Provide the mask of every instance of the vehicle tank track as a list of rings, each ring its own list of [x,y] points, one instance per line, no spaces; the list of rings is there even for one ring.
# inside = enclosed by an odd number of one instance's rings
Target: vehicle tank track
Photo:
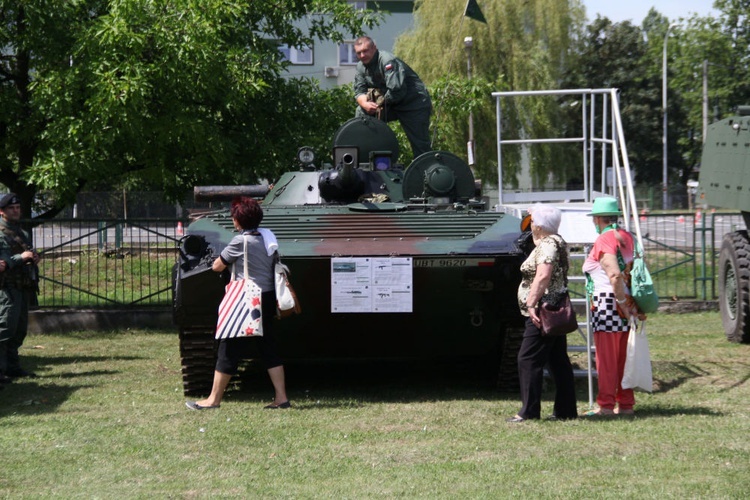
[[[179,336],[183,390],[185,395],[205,395],[210,392],[213,378],[216,356],[216,342],[214,338],[214,327],[203,326],[199,327],[180,327]]]

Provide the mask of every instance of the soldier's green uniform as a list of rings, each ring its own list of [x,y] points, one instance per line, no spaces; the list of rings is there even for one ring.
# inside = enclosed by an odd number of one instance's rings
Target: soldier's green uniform
[[[359,95],[367,94],[369,89],[377,89],[384,98],[384,104],[380,119],[386,122],[398,119],[411,145],[415,158],[421,154],[432,150],[429,132],[429,124],[432,106],[427,89],[416,73],[405,63],[388,52],[378,50],[367,66],[360,60],[357,65],[354,86],[355,100]],[[357,106],[356,116],[367,116],[361,107]]]
[[[23,252],[31,249],[31,242],[28,232],[21,229],[20,225],[11,223],[0,217],[0,258],[6,262],[7,267],[0,275],[0,372],[12,377],[34,375],[21,368],[18,351],[27,335],[29,302],[36,292],[37,286],[36,266],[23,260],[21,256]]]

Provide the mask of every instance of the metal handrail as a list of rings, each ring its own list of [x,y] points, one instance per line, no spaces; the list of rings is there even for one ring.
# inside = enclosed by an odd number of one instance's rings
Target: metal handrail
[[[615,154],[611,155],[614,165],[615,189],[621,202],[626,229],[634,232],[641,248],[644,248],[640,225],[637,217],[631,217],[638,213],[636,196],[634,190],[619,104],[619,90],[615,88],[590,88],[588,89],[567,89],[493,92],[492,95],[496,100],[498,179],[498,205],[503,206],[503,163],[502,146],[547,143],[582,143],[584,189],[573,191],[557,191],[554,196],[560,197],[567,193],[571,196],[565,199],[578,199],[573,196],[582,196],[584,202],[592,202],[595,196],[604,192],[604,184],[607,155],[607,145],[611,145]],[[581,108],[582,133],[579,137],[569,138],[550,138],[502,139],[502,97],[544,96],[579,95],[584,104]],[[593,160],[594,150],[589,143],[602,144],[602,180],[601,193],[594,190]],[[601,96],[603,111],[599,138],[596,133],[596,96]],[[537,193],[535,202],[541,200],[544,196]],[[611,133],[607,130],[610,125],[607,119],[611,119]],[[513,198],[520,198],[516,193]],[[591,114],[587,118],[587,111]]]
[[[612,146],[613,175],[614,181],[613,190],[621,201],[625,229],[634,232],[641,249],[644,248],[637,210],[637,202],[633,185],[619,104],[619,91],[615,88],[604,88],[600,89],[571,89],[495,92],[491,95],[496,99],[498,180],[498,206],[504,206],[503,173],[503,146],[548,143],[581,143],[584,187],[583,191],[557,191],[553,194],[539,193],[529,195],[514,193],[512,197],[514,202],[567,200],[576,199],[590,204],[598,195],[605,192],[605,183],[608,153],[607,147]],[[581,108],[581,136],[572,138],[549,138],[502,139],[502,107],[501,102],[503,98],[527,96],[562,96],[564,95],[579,96],[583,104]],[[593,369],[591,359],[593,349],[590,308],[586,306],[586,349],[588,362],[587,373],[589,388],[589,404],[593,407]],[[595,191],[594,160],[595,152],[592,143],[601,144],[601,193]],[[602,110],[600,129],[597,137],[596,96],[601,96]]]

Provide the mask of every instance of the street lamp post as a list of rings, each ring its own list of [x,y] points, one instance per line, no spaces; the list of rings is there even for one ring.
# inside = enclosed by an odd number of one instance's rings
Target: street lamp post
[[[667,43],[670,30],[678,24],[674,23],[668,27],[664,37],[663,52],[663,77],[662,100],[663,122],[663,184],[662,188],[663,192],[663,208],[668,209],[668,155],[667,136],[668,124],[667,101]]]
[[[473,167],[475,163],[474,152],[474,135],[473,116],[473,112],[470,110],[468,125],[469,129],[468,152],[468,163],[470,167]],[[464,44],[467,57],[467,72],[468,80],[471,80],[472,76],[471,65],[471,51],[473,44],[473,38],[467,36],[464,40]]]
[[[706,58],[703,62],[702,94],[702,143],[705,144],[706,134],[707,136],[708,120],[708,67],[709,63]]]

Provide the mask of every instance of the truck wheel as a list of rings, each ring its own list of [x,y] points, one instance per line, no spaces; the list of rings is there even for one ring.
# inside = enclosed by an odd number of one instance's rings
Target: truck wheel
[[[508,326],[505,330],[500,357],[500,364],[498,372],[497,388],[503,392],[517,392],[519,389],[518,364],[517,358],[523,337],[524,327],[514,327]]]
[[[750,343],[750,242],[747,231],[738,231],[724,235],[719,260],[719,303],[723,326],[728,340],[734,342]]]
[[[206,395],[210,393],[213,380],[216,356],[215,348],[214,327],[194,328],[180,328],[179,337],[184,396]]]

